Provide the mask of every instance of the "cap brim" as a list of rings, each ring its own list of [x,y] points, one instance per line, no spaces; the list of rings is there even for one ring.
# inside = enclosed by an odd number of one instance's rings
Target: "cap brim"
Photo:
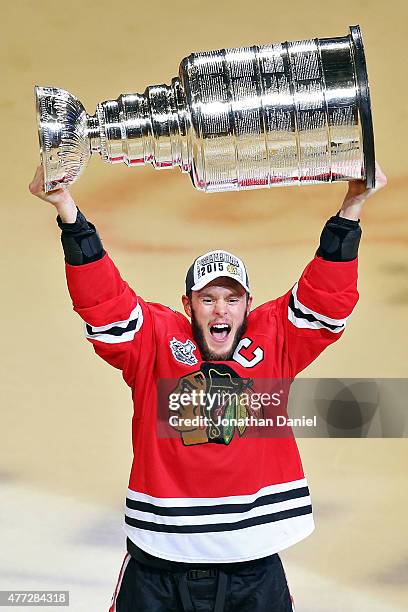
[[[249,294],[250,292],[249,287],[235,275],[231,274],[227,272],[218,273],[208,274],[194,285],[191,289],[192,291],[196,291],[201,289],[217,278],[228,277],[240,284]]]

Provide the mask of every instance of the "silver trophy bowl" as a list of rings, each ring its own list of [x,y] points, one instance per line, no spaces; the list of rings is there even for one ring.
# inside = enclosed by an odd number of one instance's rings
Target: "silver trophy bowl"
[[[50,191],[64,185],[68,186],[78,178],[85,167],[91,155],[87,115],[80,101],[68,92],[62,89],[47,87],[35,87],[36,105],[40,151],[45,178],[45,191]]]
[[[194,186],[205,193],[287,185],[299,185],[363,179],[369,189],[375,186],[375,154],[369,90],[363,43],[359,26],[351,26],[349,35],[342,37],[306,40],[190,54],[181,61],[178,77],[172,79],[171,85],[148,86],[144,93],[123,94],[116,99],[98,103],[95,115],[89,116],[78,99],[67,91],[51,87],[35,87],[39,137],[46,191],[72,184],[80,175],[92,154],[99,154],[106,163],[123,162],[130,166],[150,163],[157,169],[179,167],[182,172],[189,173]]]

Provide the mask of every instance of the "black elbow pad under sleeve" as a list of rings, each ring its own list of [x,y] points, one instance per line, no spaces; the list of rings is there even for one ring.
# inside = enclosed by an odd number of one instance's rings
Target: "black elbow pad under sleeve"
[[[350,261],[356,258],[358,253],[358,249],[362,232],[359,222],[340,217],[337,212],[337,215],[330,218],[326,223],[320,237],[320,245],[315,255],[329,261]]]
[[[74,223],[63,223],[58,215],[57,222],[62,231],[61,236],[61,240],[64,252],[66,262],[71,265],[80,265],[92,262],[101,258],[105,253],[102,243],[96,230],[94,225],[88,221],[78,208],[76,219]]]

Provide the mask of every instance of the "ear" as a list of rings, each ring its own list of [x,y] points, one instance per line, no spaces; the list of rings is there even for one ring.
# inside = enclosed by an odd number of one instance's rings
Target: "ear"
[[[248,315],[250,311],[252,304],[253,298],[251,294],[248,299],[247,305],[247,309],[246,314]]]
[[[188,317],[191,318],[192,311],[191,308],[191,304],[190,300],[187,295],[183,295],[182,298],[182,302],[184,310]]]

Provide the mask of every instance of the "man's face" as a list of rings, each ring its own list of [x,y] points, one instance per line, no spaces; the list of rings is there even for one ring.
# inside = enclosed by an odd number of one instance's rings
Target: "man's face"
[[[230,359],[237,345],[245,330],[246,320],[252,301],[252,297],[248,298],[245,289],[236,281],[227,277],[220,277],[209,283],[204,288],[197,291],[192,291],[191,300],[186,296],[182,297],[183,305],[186,313],[191,319],[194,338],[199,346],[201,354],[204,360],[214,360],[225,361]]]

